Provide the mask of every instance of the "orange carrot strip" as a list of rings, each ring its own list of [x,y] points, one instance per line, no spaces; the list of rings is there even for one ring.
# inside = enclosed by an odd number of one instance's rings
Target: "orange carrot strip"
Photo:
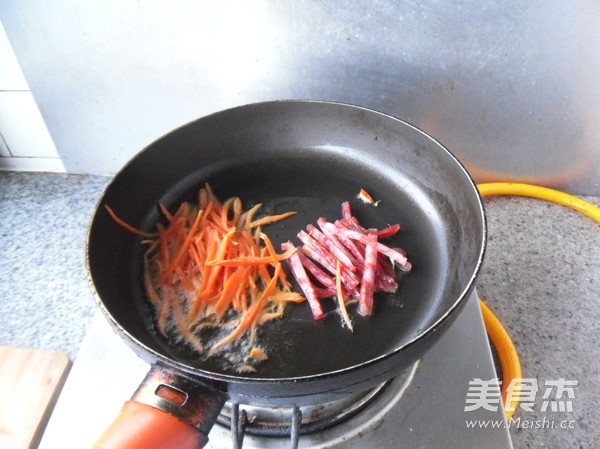
[[[375,202],[373,198],[366,190],[362,189],[360,189],[358,196],[363,202],[371,204],[374,204]]]
[[[283,316],[283,312],[270,312],[266,313],[263,313],[259,318],[257,321],[257,325],[261,325],[271,320],[280,318]]]
[[[247,229],[249,224],[252,220],[256,212],[260,209],[261,205],[262,204],[257,204],[247,211],[242,214],[240,218],[240,224],[239,226],[243,229]]]
[[[260,237],[264,242],[269,255],[273,258],[273,262],[277,264],[277,253],[273,244],[269,237],[265,234],[261,232]],[[291,283],[287,279],[285,274],[282,270],[279,277],[282,284],[287,287],[291,289]]]
[[[236,292],[234,299],[234,311],[241,312],[246,311],[248,306],[247,291],[249,287],[251,276],[247,276],[245,280],[241,283]]]
[[[174,215],[176,217],[185,217],[188,215],[189,207],[190,207],[189,203],[185,202],[182,202]]]
[[[230,198],[224,203],[221,212],[221,223],[224,228],[228,228],[231,227],[230,221],[229,218],[229,213],[231,209],[232,205],[234,201],[234,198]]]
[[[283,292],[283,291],[272,295],[269,297],[269,301],[279,301],[299,303],[303,302],[307,299],[301,294],[296,292]]]
[[[200,253],[199,253],[197,245],[194,242],[190,247],[190,252],[192,259],[194,262],[196,266],[196,271],[200,271],[202,266],[204,265],[204,262],[202,261]]]
[[[184,222],[182,217],[178,217],[169,227],[163,230],[163,228],[159,227],[159,235],[161,246],[161,257],[163,262],[161,266],[162,268],[158,280],[161,285],[173,281],[173,277],[172,276],[173,270],[167,272],[167,267],[171,267],[171,262],[173,258],[173,254],[179,243],[181,230]]]
[[[239,257],[235,259],[223,260],[211,260],[206,263],[207,266],[243,266],[248,265],[269,264],[273,262],[273,257],[269,255],[270,256],[245,256]],[[297,251],[297,247],[292,249],[288,250],[281,254],[277,254],[276,258],[277,262],[279,262],[287,259],[293,254]]]
[[[221,270],[222,265],[217,264],[212,262],[218,262],[223,258],[225,254],[230,241],[235,232],[235,229],[231,229],[221,240],[215,253],[212,260],[207,260],[205,266],[212,266],[214,267],[211,271],[210,275],[204,288],[207,293],[213,291],[215,287],[215,283],[218,276]]]
[[[142,242],[144,243],[148,243],[149,245],[144,254],[144,257],[153,259],[154,258],[156,253],[158,253],[159,243],[160,243],[158,239],[153,239],[155,240],[147,240]],[[154,254],[154,257],[150,257],[150,256]]]
[[[221,271],[221,273],[218,279],[218,283],[217,296],[213,299],[217,300],[220,294],[229,280],[232,275],[232,273],[234,273],[236,269],[232,267],[223,267]]]
[[[268,359],[268,357],[266,353],[259,348],[254,347],[250,352],[250,357],[254,358],[258,360],[264,360]]]
[[[202,208],[204,211],[203,217],[199,225],[199,229],[204,229],[206,221],[208,221],[208,219],[212,211],[212,210],[215,206],[215,201],[209,201],[206,205],[206,206]]]
[[[277,253],[270,239],[265,233],[261,232],[259,235],[265,244],[265,247],[268,253],[272,258],[274,263],[278,262],[277,261]]]
[[[262,280],[262,285],[265,286],[269,284],[271,282],[272,278],[265,264],[257,264],[255,265],[254,265],[256,272],[258,278]]]
[[[275,274],[268,285],[261,294],[242,317],[236,329],[230,334],[213,345],[210,352],[212,354],[216,353],[223,347],[235,340],[246,332],[249,327],[256,321],[263,306],[268,297],[275,286],[278,278],[278,274],[281,269],[281,265],[279,262],[276,267]]]
[[[292,211],[290,212],[289,212],[277,215],[272,215],[253,221],[249,223],[248,228],[251,228],[279,221],[295,214],[297,213]]]
[[[239,197],[234,198],[233,207],[233,216],[231,220],[231,222],[233,226],[237,226],[241,215],[242,213],[242,203]]]
[[[174,220],[174,217],[163,204],[159,202],[158,204],[159,208],[168,221],[171,222]]]
[[[205,192],[206,191],[208,199],[211,200],[216,200],[216,198],[214,194],[210,185],[211,184],[205,183],[204,188]]]
[[[169,267],[167,269],[164,275],[168,275],[172,271],[174,270],[176,266],[180,263],[182,258],[184,254],[188,253],[188,249],[200,222],[200,220],[203,215],[203,210],[200,210],[197,215],[195,220],[176,256]]]
[[[230,276],[220,294],[215,307],[215,311],[220,318],[224,315],[236,295],[237,291],[250,270],[250,267],[238,267],[231,277]]]
[[[169,261],[172,260],[173,254],[175,250],[180,243],[181,239],[181,234],[183,227],[185,224],[185,218],[181,217],[176,217],[174,221],[166,228],[164,228],[164,234],[162,237],[162,243],[164,246],[164,250],[168,256]],[[170,262],[164,265],[165,268],[169,266]]]
[[[200,208],[204,209],[206,206],[208,202],[208,197],[207,193],[205,189],[200,189],[198,193],[198,203]]]
[[[132,226],[127,223],[117,216],[113,209],[106,205],[105,204],[105,208],[112,218],[117,223],[127,230],[137,235],[148,238],[152,238],[156,237],[156,233],[151,233],[143,231]]]
[[[247,255],[252,256],[259,256],[260,254],[260,250],[255,239],[253,237],[250,232],[247,231],[243,233],[244,240],[247,245]]]
[[[206,284],[210,275],[210,271],[212,267],[208,266],[204,264],[204,269],[202,283],[198,291],[192,307],[191,313],[192,321],[195,321],[198,316],[200,315],[201,311],[205,305]],[[206,256],[208,260],[212,259],[217,250],[218,244],[217,239],[209,239],[210,243],[207,252],[207,256]]]

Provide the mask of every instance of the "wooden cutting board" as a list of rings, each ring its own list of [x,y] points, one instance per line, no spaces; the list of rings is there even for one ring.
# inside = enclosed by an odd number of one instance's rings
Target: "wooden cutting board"
[[[0,346],[0,449],[32,449],[37,447],[48,419],[67,376],[71,362],[66,354],[55,351],[19,348]]]

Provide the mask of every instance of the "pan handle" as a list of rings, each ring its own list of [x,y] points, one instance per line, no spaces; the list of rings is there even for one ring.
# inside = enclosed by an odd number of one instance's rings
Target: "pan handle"
[[[213,390],[185,375],[175,373],[155,364],[150,370],[130,401],[126,402],[115,419],[96,443],[92,449],[202,449],[208,441],[208,435],[224,404],[226,397],[222,392]]]

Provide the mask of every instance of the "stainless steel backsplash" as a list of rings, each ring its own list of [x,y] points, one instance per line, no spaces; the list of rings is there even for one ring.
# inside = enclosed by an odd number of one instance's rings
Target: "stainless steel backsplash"
[[[0,17],[65,165],[70,173],[110,174],[151,141],[175,127],[200,116],[235,105],[274,99],[314,99],[346,102],[373,108],[410,122],[435,137],[463,161],[477,181],[508,180],[538,183],[581,194],[600,194],[600,3],[595,1],[548,2],[530,1],[301,1],[116,1],[83,2],[72,0],[59,2],[6,0],[0,3]]]

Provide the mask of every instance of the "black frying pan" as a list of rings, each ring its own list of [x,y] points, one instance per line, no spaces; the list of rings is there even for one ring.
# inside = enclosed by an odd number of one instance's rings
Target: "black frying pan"
[[[154,367],[150,377],[168,376],[186,380],[177,389],[206,389],[215,400],[209,419],[225,400],[255,404],[304,405],[367,389],[392,377],[421,357],[455,318],[472,289],[481,263],[485,244],[485,221],[482,203],[472,179],[455,157],[425,133],[395,118],[363,108],[327,102],[281,101],[248,105],[213,114],[180,127],[146,147],[115,176],[100,200],[89,229],[87,258],[90,281],[104,313],[126,341]],[[296,210],[298,215],[269,226],[268,232],[277,243],[290,239],[296,242],[295,233],[321,216],[331,219],[340,218],[342,201],[350,200],[356,215],[366,227],[380,227],[399,222],[403,228],[391,245],[405,248],[414,269],[402,278],[398,292],[376,298],[374,315],[365,319],[353,312],[354,333],[341,326],[338,314],[331,313],[321,322],[314,321],[306,304],[291,306],[285,319],[269,323],[260,330],[270,358],[253,374],[238,375],[219,362],[205,360],[157,335],[142,283],[142,247],[138,238],[115,223],[103,209],[107,203],[131,225],[153,231],[160,216],[156,203],[161,202],[172,210],[183,200],[192,200],[203,183],[209,182],[220,200],[239,195],[246,206],[261,202],[265,214]],[[363,204],[355,197],[362,187],[382,202],[376,207]]]

